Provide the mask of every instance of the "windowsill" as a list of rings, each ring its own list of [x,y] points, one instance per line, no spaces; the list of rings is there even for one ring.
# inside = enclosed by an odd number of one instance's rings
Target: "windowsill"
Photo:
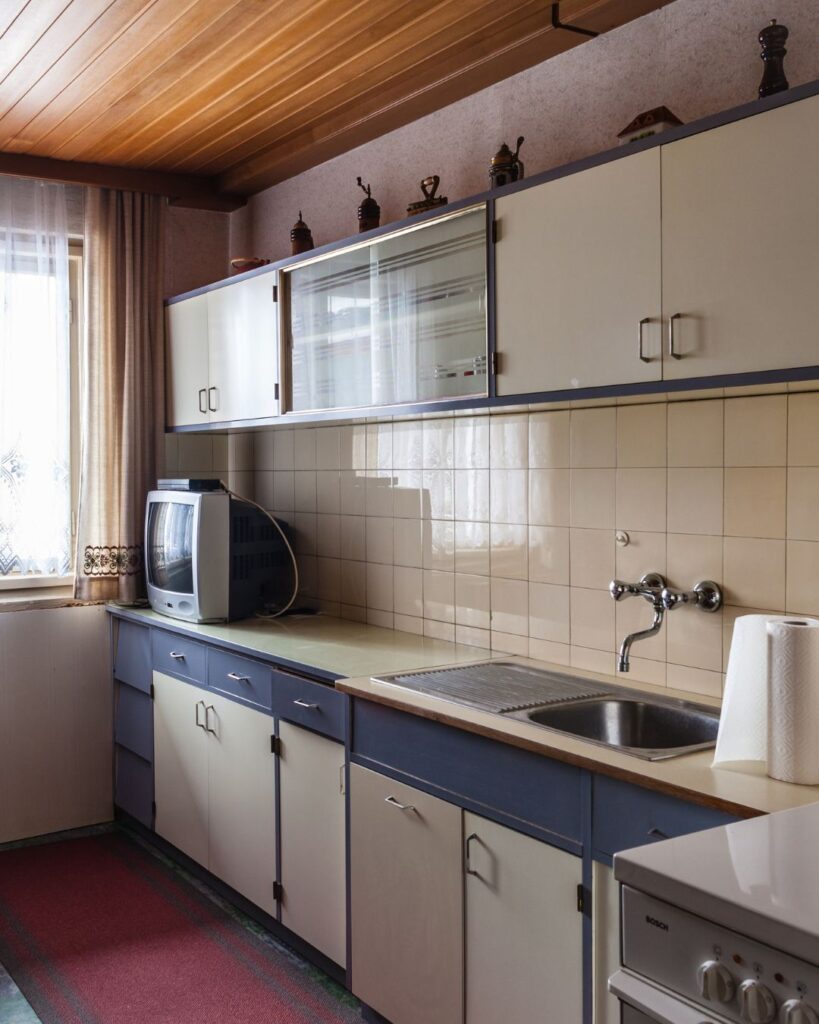
[[[0,612],[17,611],[44,608],[53,608],[83,604],[87,603],[74,600],[72,585],[50,586],[41,586],[26,588],[14,588],[0,589]]]

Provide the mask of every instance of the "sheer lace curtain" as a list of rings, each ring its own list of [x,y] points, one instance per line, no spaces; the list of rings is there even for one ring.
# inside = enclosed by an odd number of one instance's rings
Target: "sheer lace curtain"
[[[0,176],[0,579],[19,574],[68,574],[71,569],[70,380],[70,347],[67,216],[65,186]]]
[[[104,189],[89,189],[86,196],[85,263],[85,327],[80,365],[82,449],[75,596],[81,599],[132,601],[144,594],[143,524],[146,492],[154,486],[164,443],[164,352],[162,307],[164,198]]]

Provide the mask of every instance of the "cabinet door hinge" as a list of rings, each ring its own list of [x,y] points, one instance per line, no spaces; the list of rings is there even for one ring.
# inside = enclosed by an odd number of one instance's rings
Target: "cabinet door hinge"
[[[274,385],[274,400],[278,401],[279,399],[279,384],[277,381]]]
[[[150,687],[150,698],[152,701],[155,700],[155,687],[153,683],[154,682],[151,682]]]
[[[577,885],[576,895],[577,899],[577,910],[580,914],[586,912],[587,906],[587,893],[583,883]]]
[[[491,371],[492,375],[497,376],[500,372],[501,360],[499,352],[495,351],[491,353],[490,362]]]
[[[274,880],[272,888],[274,900],[279,901],[283,900],[283,888],[280,882]]]
[[[272,287],[272,301],[277,304],[278,301],[278,285],[274,284]]]
[[[282,748],[281,739],[275,735],[271,735],[271,753],[278,756],[281,754]]]
[[[499,241],[500,234],[499,219],[493,219],[491,225],[491,240],[494,245]]]

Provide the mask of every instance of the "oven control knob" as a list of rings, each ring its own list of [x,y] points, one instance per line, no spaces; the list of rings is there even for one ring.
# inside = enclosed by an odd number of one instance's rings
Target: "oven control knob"
[[[739,986],[739,1002],[741,1019],[749,1024],[769,1024],[776,1018],[776,1002],[770,990],[762,983],[756,979],[747,979]]]
[[[819,1016],[813,1008],[802,1000],[798,999],[790,999],[785,1002],[781,1008],[779,1018],[780,1024],[819,1024]]]
[[[733,1000],[735,992],[735,984],[734,979],[729,970],[721,963],[715,960],[708,960],[698,967],[698,984],[701,997],[709,1001],[720,1003],[728,1003]]]

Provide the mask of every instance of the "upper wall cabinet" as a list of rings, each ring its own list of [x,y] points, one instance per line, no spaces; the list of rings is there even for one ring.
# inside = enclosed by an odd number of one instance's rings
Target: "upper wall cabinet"
[[[816,196],[819,177],[819,97],[811,97],[662,147],[663,214],[663,306],[669,330],[665,377],[682,378],[819,364],[819,203]]]
[[[275,289],[276,273],[267,273],[244,279],[167,306],[167,425],[171,427],[209,424],[276,416],[278,411],[278,308]]]
[[[484,204],[302,263],[282,273],[285,298],[287,393],[286,411],[295,413],[411,404],[487,394],[487,212]]]
[[[498,395],[506,395],[658,380],[662,378],[660,163],[658,148],[621,159],[500,198],[495,206],[500,231],[496,253],[497,350],[499,354]]]

